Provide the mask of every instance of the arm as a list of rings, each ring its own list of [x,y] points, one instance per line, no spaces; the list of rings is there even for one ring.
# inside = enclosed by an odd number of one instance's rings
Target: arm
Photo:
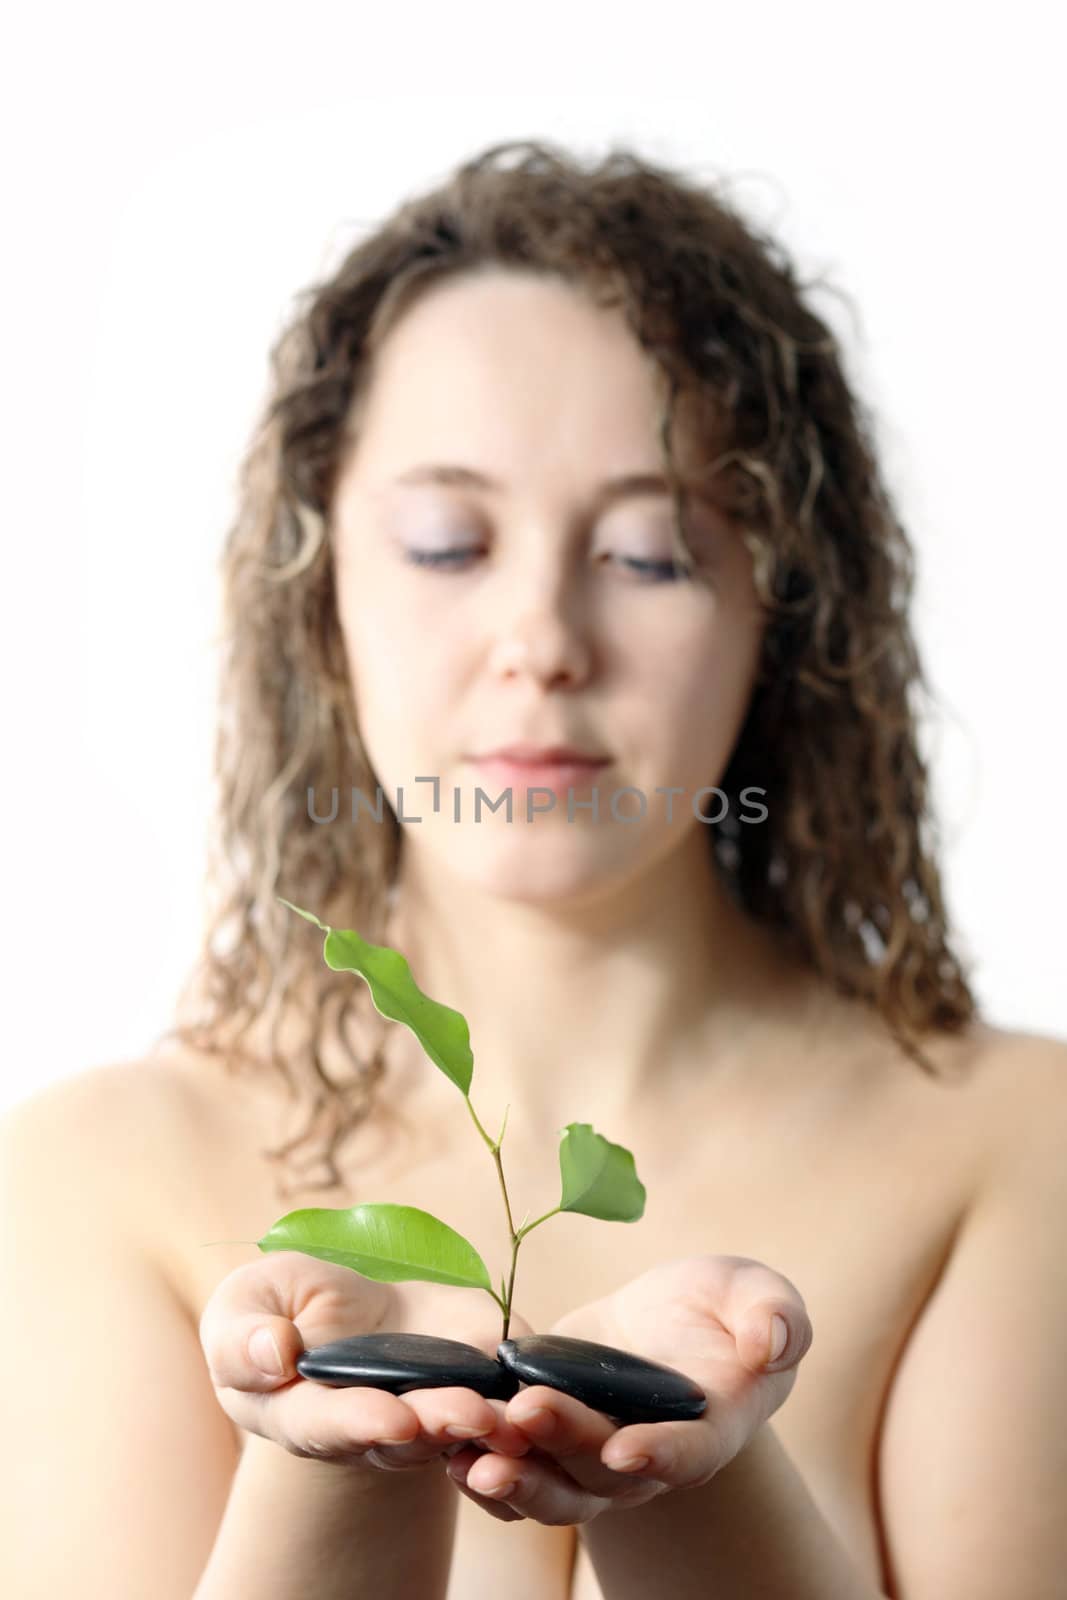
[[[898,1600],[1056,1600],[1063,1595],[1067,1568],[1067,1387],[1063,1364],[1067,1311],[1067,1049],[1060,1041],[1028,1039],[998,1064],[996,1102],[989,1119],[996,1141],[991,1168],[957,1241],[952,1256],[902,1355],[881,1430],[879,1472],[888,1571]]]
[[[662,1263],[609,1295],[558,1320],[552,1331],[642,1353],[685,1372],[704,1389],[709,1404],[699,1420],[621,1425],[547,1386],[533,1385],[508,1402],[505,1413],[540,1449],[520,1462],[473,1450],[458,1452],[447,1468],[468,1496],[486,1504],[496,1488],[512,1510],[544,1522],[576,1524],[606,1600],[771,1600],[879,1600],[879,1593],[826,1522],[767,1421],[788,1397],[813,1334],[797,1286],[759,1261],[739,1256],[699,1255]],[[787,1325],[784,1346],[772,1345],[775,1317]]]
[[[581,1541],[588,1553],[605,1600],[712,1600],[771,1600],[883,1600],[882,1591],[872,1586],[822,1515],[769,1423],[755,1433],[747,1446],[706,1484],[668,1494],[633,1509],[616,1509],[578,1527]]]
[[[349,1600],[366,1595],[378,1600],[443,1600],[447,1589],[455,1526],[456,1497],[439,1462],[418,1470],[365,1474],[337,1464],[300,1459],[268,1440],[252,1435],[243,1453],[214,1547],[191,1600],[308,1600]]]
[[[187,1143],[174,1140],[186,1110],[170,1085],[126,1066],[95,1070],[51,1087],[0,1116],[0,1432],[11,1468],[4,1478],[5,1533],[0,1543],[0,1591],[27,1600],[145,1600],[297,1600],[334,1600],[368,1592],[383,1600],[438,1599],[446,1593],[454,1514],[442,1470],[380,1473],[371,1485],[340,1464],[300,1458],[257,1436],[239,1457],[231,1422],[219,1405],[193,1319],[169,1281],[156,1228],[161,1171]],[[421,1538],[397,1540],[397,1527],[417,1518]],[[388,1578],[383,1574],[386,1552],[394,1559]]]
[[[921,1315],[899,1362],[879,1436],[879,1503],[891,1600],[1056,1600],[1063,1594],[1067,1555],[1064,1491],[1067,1475],[1067,1392],[1062,1359],[1067,1321],[1067,1262],[1063,1234],[1067,1208],[1067,1047],[1045,1039],[997,1067],[1003,1088],[988,1120],[998,1147],[989,1172],[969,1211],[944,1273]],[[854,1572],[768,1423],[729,1465],[704,1485],[595,1519],[579,1529],[607,1600],[681,1600],[714,1594],[716,1600],[872,1600],[876,1592]]]

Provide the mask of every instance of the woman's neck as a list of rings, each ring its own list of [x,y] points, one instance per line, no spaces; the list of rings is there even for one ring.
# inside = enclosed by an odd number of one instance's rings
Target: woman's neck
[[[486,1096],[471,1092],[482,1117],[509,1103],[521,1106],[525,1125],[548,1135],[570,1119],[630,1123],[644,1105],[660,1102],[697,1067],[704,1079],[716,1060],[735,1061],[752,1032],[796,1014],[812,996],[813,976],[787,957],[781,941],[738,908],[713,865],[706,836],[694,834],[692,849],[679,849],[610,894],[567,904],[522,904],[448,881],[419,857],[403,860],[384,942],[402,951],[421,990],[464,1014],[469,1024],[476,1080],[482,1077],[493,1102],[481,1111]]]

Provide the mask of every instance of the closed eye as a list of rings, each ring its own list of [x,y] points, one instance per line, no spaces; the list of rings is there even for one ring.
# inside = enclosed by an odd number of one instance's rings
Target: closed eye
[[[404,550],[405,559],[412,564],[438,570],[459,570],[465,559],[480,553],[477,547],[459,547],[438,551],[425,551],[409,547]],[[672,559],[659,561],[624,556],[612,558],[628,569],[655,582],[676,581],[689,579],[689,570]]]

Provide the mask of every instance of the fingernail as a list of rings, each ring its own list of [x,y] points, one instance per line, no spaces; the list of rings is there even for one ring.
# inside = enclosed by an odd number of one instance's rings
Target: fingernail
[[[612,1470],[627,1472],[639,1472],[648,1466],[651,1458],[646,1455],[624,1458],[614,1465]]]
[[[479,1492],[488,1497],[493,1498],[503,1498],[514,1494],[517,1488],[517,1480],[511,1480],[503,1484],[490,1489],[480,1490]]]
[[[514,1421],[520,1426],[531,1425],[546,1433],[555,1422],[555,1416],[549,1408],[539,1407],[514,1415]]]
[[[280,1376],[285,1372],[284,1364],[278,1345],[272,1332],[264,1327],[255,1331],[249,1342],[249,1352],[252,1359],[262,1372],[270,1376]]]
[[[770,1347],[768,1363],[773,1363],[782,1355],[788,1340],[788,1326],[784,1318],[776,1314],[772,1317]]]
[[[478,1437],[484,1437],[492,1431],[492,1426],[486,1427],[469,1427],[458,1425],[447,1425],[445,1431],[449,1436],[459,1439],[468,1439]]]

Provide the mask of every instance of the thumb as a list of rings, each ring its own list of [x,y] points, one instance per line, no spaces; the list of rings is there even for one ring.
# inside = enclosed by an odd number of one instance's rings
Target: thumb
[[[222,1338],[212,1344],[205,1340],[204,1348],[213,1382],[216,1386],[254,1392],[269,1392],[296,1378],[296,1361],[305,1346],[294,1324],[285,1318],[259,1315],[246,1318],[226,1329]]]
[[[248,1355],[258,1374],[272,1380],[286,1381],[296,1373],[295,1360],[303,1352],[303,1342],[293,1324],[285,1319],[274,1318],[257,1323],[248,1340]],[[294,1351],[292,1347],[295,1342],[300,1348]]]
[[[751,1371],[781,1372],[797,1365],[810,1347],[812,1340],[812,1327],[806,1312],[792,1304],[766,1303],[755,1309],[747,1320],[738,1348],[743,1362]]]

